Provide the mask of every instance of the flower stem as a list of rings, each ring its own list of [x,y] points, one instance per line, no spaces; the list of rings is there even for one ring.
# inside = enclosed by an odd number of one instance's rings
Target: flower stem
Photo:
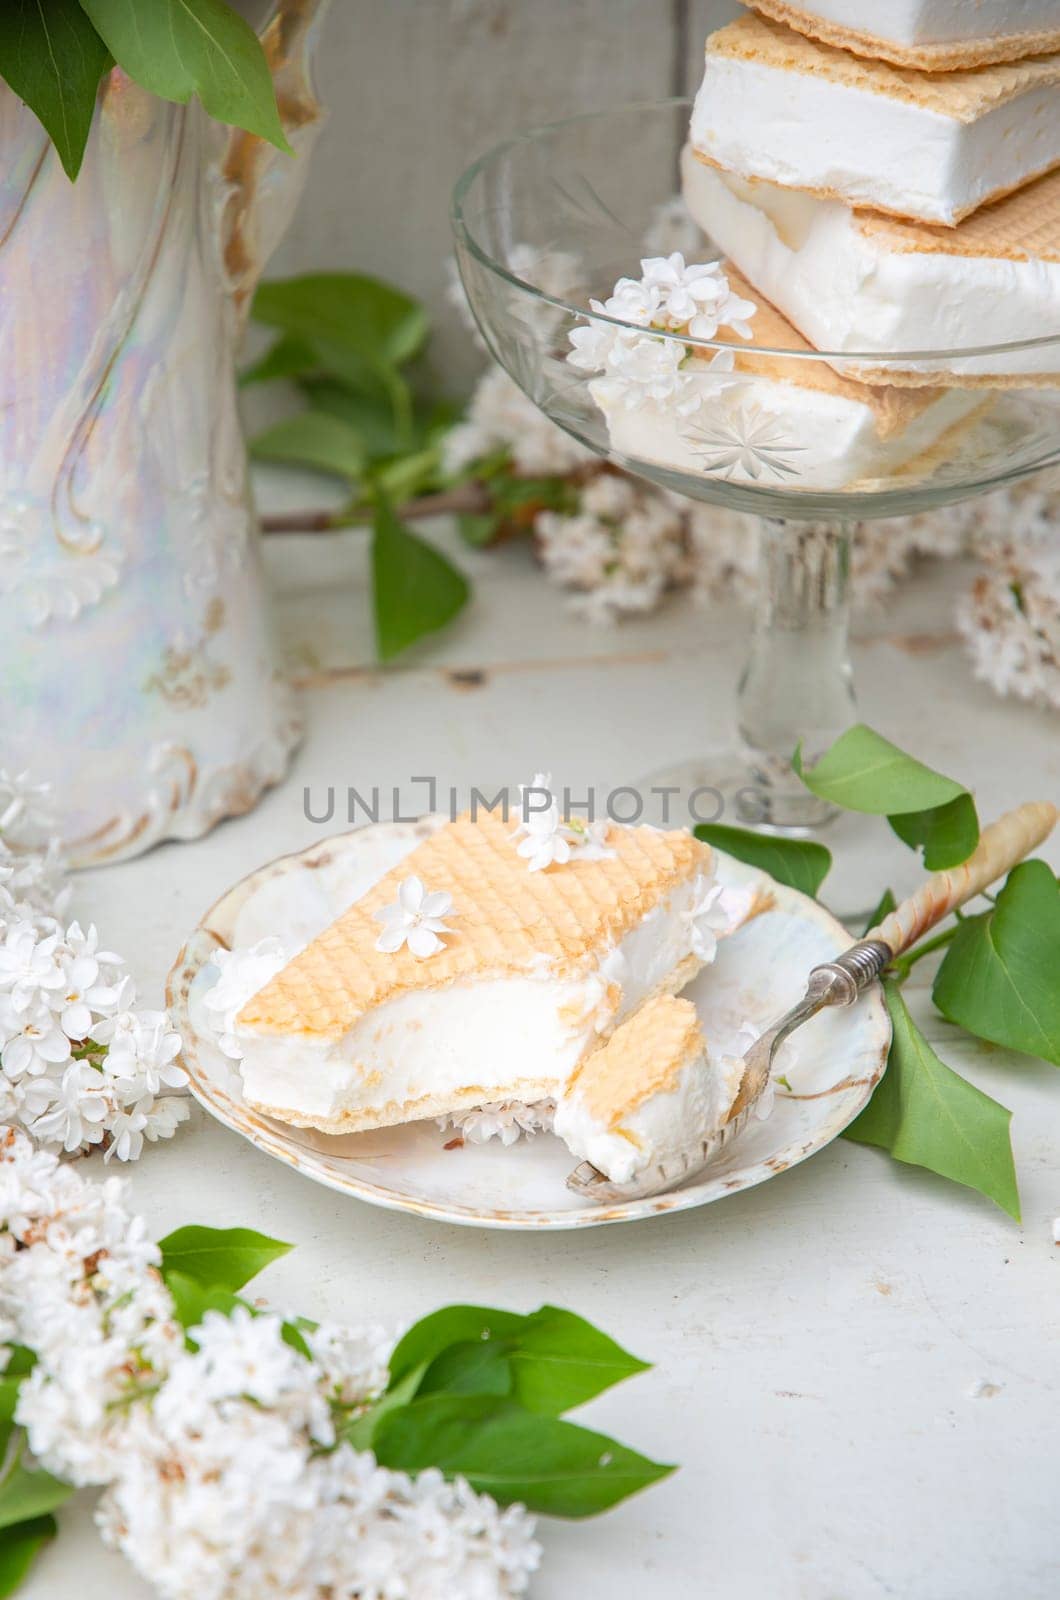
[[[409,520],[447,514],[472,514],[488,512],[492,504],[492,498],[486,486],[474,479],[434,494],[417,497],[395,507],[399,519]],[[299,511],[263,517],[260,522],[264,534],[294,533],[327,533],[372,521],[374,506],[358,503],[335,512],[321,511]]]
[[[902,983],[907,979],[913,967],[926,956],[950,944],[959,930],[959,924],[954,924],[933,937],[915,946],[895,961],[891,970],[892,974],[897,982]]]

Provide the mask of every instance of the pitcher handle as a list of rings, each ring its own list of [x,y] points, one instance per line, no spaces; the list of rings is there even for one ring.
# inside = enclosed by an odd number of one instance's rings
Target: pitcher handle
[[[312,62],[330,0],[278,0],[262,33],[262,43],[274,80],[281,120],[295,155],[287,156],[257,136],[236,128],[230,131],[222,166],[228,196],[222,242],[226,273],[233,298],[241,317],[245,315],[255,289],[268,262],[290,223],[305,183],[309,157],[325,118],[312,78]]]

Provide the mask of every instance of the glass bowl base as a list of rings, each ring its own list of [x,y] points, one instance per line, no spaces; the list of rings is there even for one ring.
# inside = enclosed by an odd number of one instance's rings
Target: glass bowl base
[[[802,788],[789,765],[784,773],[771,771],[768,761],[738,745],[712,748],[699,757],[667,765],[643,777],[639,785],[644,801],[643,821],[663,826],[680,826],[707,823],[744,828],[785,837],[811,838],[837,816],[836,810]]]

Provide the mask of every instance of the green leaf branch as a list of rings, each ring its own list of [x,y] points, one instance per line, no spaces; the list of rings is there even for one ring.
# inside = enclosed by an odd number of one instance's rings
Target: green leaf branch
[[[348,498],[339,510],[265,519],[268,532],[326,532],[363,525],[371,528],[372,598],[378,657],[384,663],[448,624],[465,608],[471,592],[467,579],[437,547],[411,533],[410,520],[453,513],[465,544],[477,548],[530,528],[541,509],[574,510],[578,490],[566,477],[520,477],[504,451],[475,464],[474,475],[445,475],[441,444],[456,415],[453,407],[429,393],[420,367],[430,330],[422,305],[401,291],[366,275],[330,272],[262,284],[253,303],[253,317],[275,334],[271,346],[242,374],[243,387],[281,380],[293,383],[304,405],[251,439],[251,453],[257,461],[303,467],[330,475],[344,486]]]

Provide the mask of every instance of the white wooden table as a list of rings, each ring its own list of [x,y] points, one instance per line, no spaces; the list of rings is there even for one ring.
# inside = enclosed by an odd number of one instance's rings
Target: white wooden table
[[[1055,1069],[971,1044],[934,1016],[919,967],[913,1009],[950,1063],[1015,1111],[1013,1133],[1025,1212],[1021,1229],[981,1198],[844,1140],[766,1185],[707,1208],[628,1226],[539,1236],[454,1229],[346,1201],[273,1163],[199,1112],[171,1145],[151,1149],[132,1176],[134,1198],[157,1237],[180,1223],[251,1224],[299,1245],[260,1280],[277,1305],[327,1317],[403,1322],[456,1299],[530,1309],[546,1299],[584,1313],[656,1368],[585,1409],[585,1420],[682,1469],[671,1479],[593,1523],[542,1523],[546,1555],[535,1599],[726,1596],[726,1600],[992,1600],[1001,1593],[1041,1600],[1060,1592],[1060,1539],[1056,1507],[1060,1316],[1060,1259],[1050,1229],[1060,1205],[1060,1080]],[[429,771],[454,784],[519,781],[543,766],[573,785],[627,783],[729,730],[744,622],[736,615],[697,613],[682,599],[655,618],[603,633],[569,620],[523,550],[458,555],[478,584],[473,610],[442,640],[384,676],[371,669],[363,536],[270,540],[285,653],[305,687],[307,737],[291,778],[253,813],[194,844],[162,848],[140,861],[84,876],[76,909],[130,958],[151,1004],[184,934],[223,888],[263,861],[324,834],[303,816],[303,786],[390,785]],[[996,698],[972,682],[958,644],[934,632],[963,573],[947,564],[915,583],[888,614],[861,628],[855,655],[865,720],[976,787],[985,818],[1030,795],[1060,796],[1058,720]],[[26,1591],[32,1600],[146,1600],[148,1590],[95,1540],[89,1501],[76,1500]],[[846,903],[867,903],[883,885],[912,886],[917,866],[882,824],[843,822],[833,841],[846,852],[864,843],[841,891]]]

